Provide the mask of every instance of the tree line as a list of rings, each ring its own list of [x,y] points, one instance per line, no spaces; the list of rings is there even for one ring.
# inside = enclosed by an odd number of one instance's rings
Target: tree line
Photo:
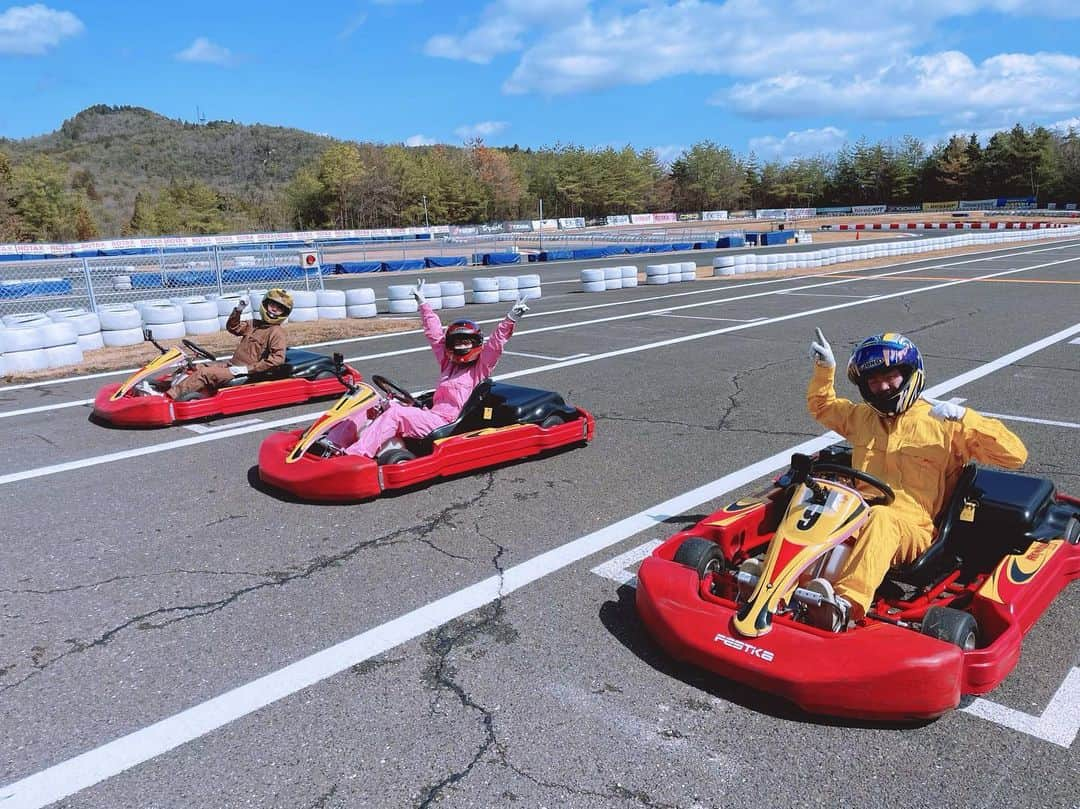
[[[709,139],[695,144],[666,166],[652,149],[596,148],[559,144],[546,148],[490,147],[477,138],[461,147],[441,145],[414,147],[335,141],[276,185],[255,189],[221,188],[194,176],[140,187],[119,234],[104,221],[98,177],[74,160],[36,153],[17,161],[0,152],[0,241],[85,240],[103,236],[184,235],[259,230],[372,228],[534,219],[542,198],[545,217],[590,217],[637,212],[723,210],[863,204],[913,204],[926,201],[1015,196],[1062,203],[1080,200],[1080,134],[1019,125],[993,134],[983,146],[976,135],[956,135],[932,148],[912,136],[893,142],[856,141],[830,154],[787,161],[761,161],[755,154],[741,155]]]

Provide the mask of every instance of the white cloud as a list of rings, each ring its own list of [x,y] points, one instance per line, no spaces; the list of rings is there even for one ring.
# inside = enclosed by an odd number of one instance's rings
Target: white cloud
[[[1080,131],[1080,116],[1075,116],[1070,118],[1058,121],[1049,125],[1049,129],[1057,130],[1063,132],[1067,132],[1071,129]]]
[[[28,6],[14,6],[0,13],[0,54],[17,55],[42,55],[65,39],[82,33],[86,28],[81,20],[71,12],[54,10],[40,3]]]
[[[424,51],[429,56],[487,64],[496,56],[520,50],[523,46],[523,35],[528,31],[561,26],[586,12],[590,0],[497,0],[484,8],[480,15],[481,21],[477,26],[460,35],[442,34],[431,37],[425,44]]]
[[[230,50],[210,42],[206,37],[198,37],[188,48],[176,54],[176,58],[181,61],[212,64],[227,66],[233,63],[234,57]]]
[[[431,145],[435,144],[437,141],[422,134],[414,134],[406,139],[404,143],[408,147]]]
[[[349,19],[342,30],[338,35],[338,40],[343,40],[348,38],[367,21],[367,14],[362,11]]]
[[[833,153],[847,141],[847,131],[831,126],[818,129],[811,128],[799,131],[789,131],[784,137],[766,136],[752,138],[749,143],[749,148],[760,156],[770,159],[788,160],[797,157],[808,157],[823,153]]]
[[[848,78],[801,75],[793,72],[737,85],[714,101],[731,104],[745,114],[761,118],[848,113],[876,119],[901,119],[931,116],[953,126],[968,127],[1004,125],[1070,113],[1080,107],[1080,57],[1050,53],[1024,54],[999,54],[977,64],[961,52],[951,51],[908,58],[871,73]]]
[[[474,124],[460,126],[453,131],[463,140],[474,138],[485,138],[499,133],[507,128],[509,124],[504,121],[485,121]]]
[[[659,161],[662,165],[669,166],[687,151],[688,147],[684,145],[659,145],[651,147],[656,154]]]

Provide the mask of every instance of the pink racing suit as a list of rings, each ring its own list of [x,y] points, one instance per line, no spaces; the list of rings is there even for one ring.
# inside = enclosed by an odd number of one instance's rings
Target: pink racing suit
[[[405,406],[395,401],[364,428],[362,424],[368,417],[366,412],[348,418],[360,432],[357,441],[345,449],[346,454],[367,456],[374,458],[383,444],[394,436],[422,438],[435,429],[456,419],[475,387],[488,376],[495,367],[514,329],[515,322],[508,318],[503,319],[485,342],[477,361],[468,365],[461,365],[452,361],[445,347],[445,329],[436,313],[425,302],[419,309],[422,319],[424,333],[440,365],[439,383],[434,392],[432,407],[428,409]]]

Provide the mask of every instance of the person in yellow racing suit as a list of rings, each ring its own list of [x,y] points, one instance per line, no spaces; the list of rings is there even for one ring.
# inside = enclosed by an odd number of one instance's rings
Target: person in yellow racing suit
[[[836,396],[834,388],[835,359],[829,343],[818,328],[809,353],[815,364],[807,393],[808,410],[820,424],[840,434],[853,446],[852,466],[882,479],[894,489],[895,501],[889,506],[874,506],[834,584],[825,579],[815,579],[805,586],[823,597],[822,607],[810,608],[810,622],[836,632],[865,614],[881,581],[892,565],[911,562],[932,543],[935,518],[953,488],[965,463],[971,460],[1016,469],[1026,461],[1027,451],[1020,439],[999,421],[954,403],[920,398],[925,383],[922,357],[914,344],[900,333],[872,335],[855,348],[847,366],[848,379],[858,387],[863,400],[860,404]]]

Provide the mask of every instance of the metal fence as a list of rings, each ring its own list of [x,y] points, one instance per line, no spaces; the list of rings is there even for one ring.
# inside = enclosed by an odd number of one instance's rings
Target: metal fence
[[[104,304],[217,294],[278,286],[296,289],[323,289],[322,266],[301,267],[299,251],[256,247],[228,248],[212,247],[185,252],[36,260],[0,261],[0,314],[38,312],[67,307],[82,307],[94,312]]]

